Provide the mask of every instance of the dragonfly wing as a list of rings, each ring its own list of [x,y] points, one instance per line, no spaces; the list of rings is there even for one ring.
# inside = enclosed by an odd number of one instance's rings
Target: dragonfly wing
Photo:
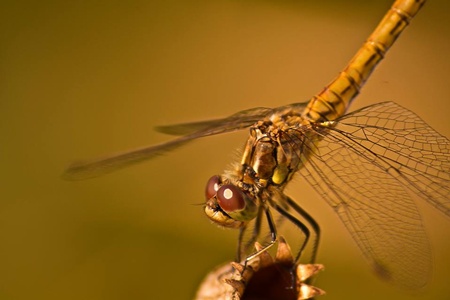
[[[450,216],[450,142],[446,137],[442,136],[412,112],[392,102],[384,102],[364,108],[339,119],[337,129],[379,157],[387,164],[388,172],[409,188],[417,195],[448,216]]]
[[[62,176],[65,180],[82,180],[97,177],[123,168],[152,158],[179,147],[191,140],[190,136],[185,136],[165,143],[137,149],[101,158],[88,161],[81,161],[72,163],[65,171]]]
[[[250,109],[244,110],[225,118],[197,122],[185,123],[163,126],[158,126],[154,129],[159,132],[171,135],[184,135],[207,129],[214,130],[223,130],[219,133],[242,129],[250,126],[256,122],[262,119],[272,112],[272,108],[257,107]]]
[[[449,141],[436,132],[413,113],[391,102],[387,102],[368,107],[342,117],[335,127],[318,127],[318,134],[323,134],[322,140],[315,146],[309,147],[314,150],[300,171],[304,177],[334,209],[377,274],[383,278],[405,288],[418,288],[423,286],[430,277],[431,267],[431,252],[418,209],[406,187],[448,215],[449,200]]]
[[[187,133],[187,134],[168,142],[121,153],[106,157],[89,161],[76,162],[69,166],[63,174],[63,178],[70,180],[81,180],[100,176],[117,170],[143,161],[151,159],[168,151],[173,150],[183,145],[192,140],[202,137],[240,130],[250,126],[258,120],[269,114],[273,110],[268,108],[256,108],[254,109],[245,110],[230,116],[231,117],[216,120],[183,124],[173,126],[159,127],[160,131],[173,134]]]

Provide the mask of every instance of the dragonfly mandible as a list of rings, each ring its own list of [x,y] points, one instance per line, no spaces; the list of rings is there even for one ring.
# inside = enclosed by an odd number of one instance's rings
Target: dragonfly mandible
[[[312,245],[311,263],[315,260],[320,238],[319,224],[298,204],[283,192],[295,173],[308,182],[335,211],[376,273],[385,279],[405,288],[418,288],[426,283],[430,275],[431,253],[417,206],[410,196],[411,191],[446,215],[450,217],[450,144],[448,139],[438,133],[412,112],[392,102],[379,103],[346,114],[347,110],[376,66],[419,10],[426,0],[397,0],[368,39],[340,74],[310,101],[273,108],[258,107],[242,111],[221,119],[158,127],[157,131],[181,137],[165,143],[143,148],[104,158],[72,164],[63,175],[66,179],[76,180],[99,176],[154,157],[179,147],[197,138],[250,128],[250,134],[243,150],[242,159],[221,175],[214,175],[208,180],[205,191],[206,202],[204,208],[208,217],[220,226],[240,229],[239,254],[243,256],[260,236],[262,222],[267,222],[270,232],[270,239],[263,249],[270,247],[277,239],[277,223],[272,216],[273,211],[304,232],[297,258],[308,243]],[[244,241],[244,234],[250,235],[248,241]],[[247,257],[254,257],[258,252]]]

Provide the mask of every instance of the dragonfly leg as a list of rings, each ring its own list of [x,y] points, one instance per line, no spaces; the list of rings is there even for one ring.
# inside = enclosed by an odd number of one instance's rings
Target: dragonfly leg
[[[301,230],[305,237],[305,238],[295,258],[295,262],[298,261],[307,245],[311,235],[309,228],[301,221],[295,217],[284,208],[279,205],[273,202],[272,205],[279,213],[285,217]],[[287,203],[305,219],[311,226],[316,234],[320,233],[319,227],[313,218],[297,205],[293,200],[286,196]],[[296,276],[294,268],[291,271],[291,280],[292,284],[290,288],[295,288]],[[315,259],[318,243],[317,237],[314,243],[313,253],[311,259],[311,264]],[[292,205],[291,201],[292,202],[296,205]]]
[[[300,229],[305,236],[305,238],[296,257],[296,261],[298,260],[306,246],[310,238],[310,231],[308,227],[286,210],[286,209],[275,203],[271,203],[275,210],[276,210],[282,215],[285,217],[296,226]]]
[[[316,259],[320,238],[320,227],[311,215],[310,215],[293,200],[286,196],[285,198],[287,205],[300,215],[307,224],[311,227],[315,237],[312,248],[312,252],[311,257],[308,263],[314,263]],[[272,202],[271,204],[279,213],[285,217],[301,230],[300,231],[306,236],[295,258],[295,262],[299,260],[309,241],[311,237],[311,232],[308,226],[307,226],[301,221],[295,217],[285,208],[281,206],[276,203]]]
[[[239,263],[242,259],[243,254],[248,253],[247,251],[250,249],[253,249],[255,243],[261,231],[261,226],[262,214],[264,209],[260,208],[258,212],[252,232],[249,239],[245,243],[245,245],[243,245],[244,241],[244,236],[247,229],[247,227],[246,226],[241,228],[240,231],[238,239],[238,243],[236,261],[237,262]]]
[[[300,214],[311,227],[312,228],[315,235],[315,239],[313,243],[311,258],[311,261],[308,263],[315,263],[316,258],[320,241],[321,231],[320,232],[320,227],[313,217],[309,214],[302,208],[293,200],[289,197],[286,196],[286,199],[289,206],[293,208],[296,212]],[[300,255],[302,251],[301,251],[297,254],[296,261],[300,258]],[[296,222],[293,223],[296,224]]]
[[[265,208],[266,219],[267,219],[270,232],[271,236],[271,241],[266,245],[265,245],[259,250],[252,254],[247,257],[245,261],[246,266],[247,262],[251,260],[270,248],[275,244],[277,240],[277,236],[276,227],[273,221],[273,219],[271,215],[269,207]]]

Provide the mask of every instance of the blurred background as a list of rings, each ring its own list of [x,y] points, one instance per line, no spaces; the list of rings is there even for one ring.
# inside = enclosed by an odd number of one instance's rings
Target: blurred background
[[[97,179],[75,182],[63,181],[59,176],[70,162],[166,141],[172,138],[152,131],[154,126],[226,116],[240,110],[257,106],[275,106],[307,100],[331,80],[344,67],[390,6],[392,1],[273,0],[259,1],[205,0],[183,1],[6,1],[0,7],[0,299],[191,299],[202,277],[213,267],[234,257],[237,232],[220,230],[209,223],[202,211],[204,185],[211,175],[219,173],[234,159],[235,150],[243,145],[247,132],[229,134],[199,140],[160,158]],[[450,25],[448,0],[429,1],[400,38],[368,82],[352,109],[391,99],[414,111],[440,133],[450,137],[450,86],[448,78],[450,67]],[[317,261],[327,266],[315,284],[328,292],[328,299],[440,299],[449,294],[450,259],[449,220],[423,203],[419,203],[433,250],[435,271],[429,285],[419,293],[402,291],[381,281],[373,275],[332,209],[308,187],[294,182],[287,192],[313,215],[322,226],[323,240]]]

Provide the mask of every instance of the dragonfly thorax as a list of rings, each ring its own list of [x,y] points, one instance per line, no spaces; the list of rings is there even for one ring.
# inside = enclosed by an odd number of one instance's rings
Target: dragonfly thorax
[[[295,172],[299,169],[305,143],[306,133],[309,124],[301,124],[299,119],[295,120],[299,122],[291,122],[281,121],[285,118],[280,118],[279,122],[260,122],[251,127],[250,131],[250,135],[247,141],[241,161],[242,169],[248,171],[242,172],[250,178],[244,178],[244,182],[249,181],[261,187],[266,187],[269,185],[274,185],[282,189],[287,183]]]

